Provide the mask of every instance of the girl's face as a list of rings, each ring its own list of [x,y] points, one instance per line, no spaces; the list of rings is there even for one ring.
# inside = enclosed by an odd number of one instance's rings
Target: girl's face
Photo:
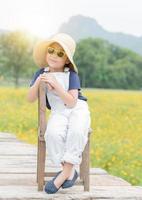
[[[55,43],[50,44],[50,46],[48,46],[54,48],[55,51],[52,53],[48,53],[48,49],[47,51],[46,58],[45,58],[47,63],[48,63],[50,71],[64,71],[64,65],[69,63],[70,62],[66,54],[65,53],[63,57],[59,57],[57,54],[58,51],[62,51],[65,52],[61,45],[55,42]]]

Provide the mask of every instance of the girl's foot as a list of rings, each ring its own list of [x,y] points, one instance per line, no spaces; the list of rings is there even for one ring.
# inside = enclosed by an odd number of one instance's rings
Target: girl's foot
[[[71,180],[73,178],[75,171],[75,169],[73,165],[68,171],[69,172],[66,172],[65,174],[64,169],[63,167],[63,171],[55,178],[54,183],[57,188],[58,188],[63,184],[65,180]]]
[[[73,166],[70,176],[66,179],[68,180],[72,180],[73,176],[74,176],[75,170],[74,166]]]
[[[55,178],[54,183],[56,187],[57,188],[58,188],[62,185],[65,180],[67,180],[68,177],[64,175],[63,171]]]
[[[73,176],[74,176],[75,170],[74,166],[73,165],[72,170],[70,176],[66,179],[68,180],[72,180]],[[62,167],[64,167],[64,163],[61,163]]]

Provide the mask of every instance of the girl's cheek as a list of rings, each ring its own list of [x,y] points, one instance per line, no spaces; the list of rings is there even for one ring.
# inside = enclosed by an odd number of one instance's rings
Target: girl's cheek
[[[62,64],[65,64],[67,62],[65,61],[67,60],[64,59],[60,60],[61,65]]]
[[[49,56],[47,53],[45,58],[46,62],[48,62]]]

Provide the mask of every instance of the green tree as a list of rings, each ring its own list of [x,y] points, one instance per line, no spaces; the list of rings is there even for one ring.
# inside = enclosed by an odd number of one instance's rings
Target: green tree
[[[81,40],[78,42],[77,47],[75,55],[75,61],[79,69],[79,74],[81,78],[82,87],[86,87],[107,88],[115,88],[134,89],[138,89],[142,88],[142,57],[139,55],[129,50],[130,49],[121,48],[117,46],[113,45],[106,41],[98,38],[96,39],[92,38],[89,38]]]
[[[31,67],[29,67],[34,65],[32,59],[31,55],[32,51],[32,43],[28,37],[25,33],[18,31],[14,31],[16,32],[9,32],[5,34],[1,35],[0,40],[0,64],[1,62],[0,67],[1,73],[2,73],[7,76],[10,77],[10,76],[14,78],[14,82],[16,87],[20,86],[19,85],[19,80],[20,76],[26,75]]]

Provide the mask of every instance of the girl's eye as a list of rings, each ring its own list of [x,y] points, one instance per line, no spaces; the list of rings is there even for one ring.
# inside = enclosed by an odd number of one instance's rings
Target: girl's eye
[[[52,48],[48,48],[48,52],[49,54],[53,54],[54,53],[54,49]]]
[[[61,57],[63,57],[64,53],[60,51],[59,53],[58,51],[58,56]]]

